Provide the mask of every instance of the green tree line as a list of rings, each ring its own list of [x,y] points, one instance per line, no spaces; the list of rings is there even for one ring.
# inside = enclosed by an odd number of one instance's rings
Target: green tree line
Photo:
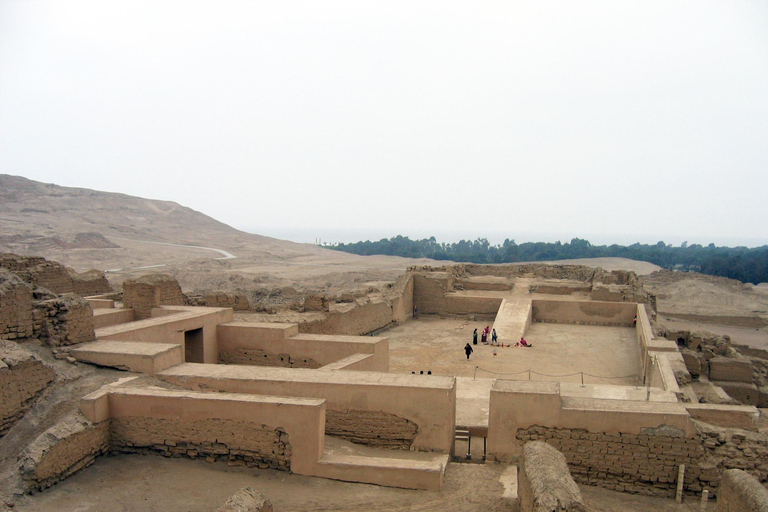
[[[684,243],[679,246],[668,245],[661,241],[653,245],[636,243],[628,246],[616,245],[593,245],[587,240],[576,238],[567,243],[530,242],[516,244],[514,240],[506,239],[502,244],[493,245],[485,238],[448,243],[438,243],[434,237],[417,240],[398,235],[393,238],[336,245],[333,249],[361,255],[392,255],[413,258],[426,258],[459,262],[490,263],[528,262],[580,258],[621,257],[653,263],[665,269],[696,272],[735,279],[755,284],[768,281],[768,246],[752,248],[742,247],[719,247],[712,243],[706,246]]]

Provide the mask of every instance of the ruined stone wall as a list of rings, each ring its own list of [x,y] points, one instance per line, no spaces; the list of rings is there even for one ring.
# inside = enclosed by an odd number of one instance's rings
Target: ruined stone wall
[[[235,311],[249,311],[251,308],[249,300],[245,294],[220,291],[215,291],[202,294],[186,294],[186,303],[191,306],[224,307],[232,308]]]
[[[112,292],[112,288],[102,271],[92,270],[79,274],[72,275],[72,281],[73,285],[72,292],[83,297],[85,297]]]
[[[489,265],[473,264],[468,264],[462,265],[463,273],[457,275],[482,276],[517,277],[531,275],[553,279],[567,279],[583,281],[592,281],[596,269],[581,265],[554,265],[542,263],[531,263],[529,264]]]
[[[290,471],[292,449],[286,432],[263,425],[261,427],[249,422],[214,418],[187,422],[146,417],[124,417],[110,419],[110,448],[112,452],[155,454],[171,457],[203,458],[212,462],[218,460],[227,461],[233,465],[243,465],[265,469],[269,468]]]
[[[724,472],[722,483],[718,493],[717,506],[717,512],[764,512],[768,511],[768,491],[758,481],[748,474],[735,468]]]
[[[0,256],[0,267],[5,268],[16,275],[25,282],[34,286],[39,286],[47,289],[57,294],[65,293],[69,293],[73,291],[73,280],[67,268],[56,262],[47,260],[41,257],[21,256],[9,253],[2,253]]]
[[[4,436],[11,427],[22,417],[26,410],[34,404],[35,400],[42,392],[55,378],[55,371],[44,364],[30,352],[11,341],[0,340],[0,437]]]
[[[391,301],[393,310],[392,319],[394,323],[398,324],[404,322],[413,316],[414,304],[414,282],[412,273],[406,273],[398,279],[392,288],[391,292],[387,294]]]
[[[523,449],[523,455],[518,478],[518,494],[521,512],[587,512],[579,488],[571,476],[564,456],[551,446],[541,441],[535,441],[526,444]]]
[[[745,470],[757,479],[764,485],[768,484],[768,432],[752,432],[745,430],[732,428],[718,427],[700,422],[696,422],[701,438],[701,443],[707,454],[707,460],[721,472],[735,468]]]
[[[418,310],[418,314],[434,314],[464,316],[469,315],[479,315],[492,318],[497,314],[502,298],[482,297],[471,297],[446,293],[453,289],[454,281],[454,275],[447,273],[438,273],[422,274],[416,273],[414,277],[414,305]]]
[[[691,491],[701,491],[704,487],[714,488],[719,481],[719,473],[714,465],[698,465],[704,460],[704,449],[697,438],[686,438],[676,429],[644,429],[644,434],[606,433],[593,433],[582,429],[550,428],[539,426],[532,426],[525,429],[518,429],[517,439],[523,442],[539,440],[545,441],[564,454],[573,477],[579,483],[603,487],[617,491],[670,497],[674,495],[679,464],[686,464],[685,487]]]
[[[152,309],[164,305],[185,305],[186,301],[179,284],[172,276],[164,274],[154,274],[140,277],[134,280],[126,280],[123,284],[123,299],[124,307],[134,309],[136,320],[140,320],[150,318]]]
[[[7,339],[27,338],[33,336],[32,298],[33,299],[31,287],[13,274],[0,268],[0,337]]]
[[[36,303],[33,315],[35,326],[35,336],[46,341],[51,346],[69,345],[93,341],[95,337],[93,319],[93,311],[88,301],[73,294],[67,294],[57,298]]]
[[[219,362],[227,364],[263,366],[293,368],[321,368],[320,364],[311,358],[293,357],[289,354],[285,353],[273,354],[260,349],[249,349],[240,347],[232,349],[219,351]]]
[[[391,449],[410,449],[418,432],[418,424],[390,413],[381,411],[349,409],[345,410],[338,410],[326,409],[326,434],[339,437],[360,444]]]
[[[43,490],[49,487],[93,463],[96,457],[107,452],[109,445],[109,421],[94,424],[78,413],[66,418],[44,432],[27,448],[20,461],[20,467],[23,478],[29,490]]]

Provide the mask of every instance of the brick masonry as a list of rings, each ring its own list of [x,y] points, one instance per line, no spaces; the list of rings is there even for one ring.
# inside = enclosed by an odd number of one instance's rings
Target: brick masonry
[[[418,425],[404,418],[381,411],[371,411],[350,409],[341,411],[328,409],[326,413],[326,434],[342,438],[360,444],[391,449],[410,449],[418,432]]]
[[[15,342],[0,340],[0,437],[4,436],[11,427],[22,417],[26,410],[34,404],[35,400],[48,386],[55,378],[55,371],[44,364],[31,353],[19,346]]]
[[[0,336],[6,339],[27,338],[33,336],[32,297],[32,288],[15,275],[0,268]]]
[[[73,294],[67,294],[57,298],[36,303],[33,315],[35,326],[35,336],[45,341],[52,346],[69,345],[93,341],[95,337],[92,308],[86,300]]]
[[[140,277],[134,280],[126,280],[123,284],[123,302],[125,307],[134,309],[136,320],[151,318],[151,309],[165,305],[185,305],[186,301],[179,284],[172,276],[165,274],[155,274]]]
[[[243,465],[265,469],[290,470],[292,450],[287,433],[279,429],[273,429],[265,425],[258,427],[251,423],[233,420],[209,419],[189,422],[141,417],[127,417],[110,419],[110,451],[115,452],[151,454],[158,454],[167,457],[203,458],[211,462],[219,460],[226,461],[231,465]]]
[[[245,294],[220,291],[215,291],[202,294],[190,294],[186,295],[186,301],[188,305],[195,306],[220,307],[227,307],[231,308],[235,311],[249,311],[251,308],[249,300]]]

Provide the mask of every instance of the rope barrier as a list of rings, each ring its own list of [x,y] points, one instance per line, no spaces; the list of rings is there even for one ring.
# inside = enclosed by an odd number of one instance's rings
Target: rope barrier
[[[497,375],[508,375],[510,376],[528,373],[530,381],[530,375],[534,375],[559,378],[564,377],[581,376],[583,384],[583,379],[584,375],[596,378],[607,379],[626,379],[632,377],[639,378],[641,374],[633,374],[618,376],[610,376],[598,375],[585,372],[579,372],[564,374],[547,374],[528,369],[516,372],[499,372],[475,366],[475,377],[478,371],[481,371]]]

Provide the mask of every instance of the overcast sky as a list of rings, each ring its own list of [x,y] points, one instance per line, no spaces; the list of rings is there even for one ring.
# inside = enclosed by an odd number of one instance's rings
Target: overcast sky
[[[615,1],[290,1],[146,1],[0,0],[0,172],[41,181],[176,201],[241,229],[299,241],[378,238],[399,234],[442,238],[475,237],[555,240],[578,236],[598,243],[677,242],[757,245],[768,244],[768,1]]]

